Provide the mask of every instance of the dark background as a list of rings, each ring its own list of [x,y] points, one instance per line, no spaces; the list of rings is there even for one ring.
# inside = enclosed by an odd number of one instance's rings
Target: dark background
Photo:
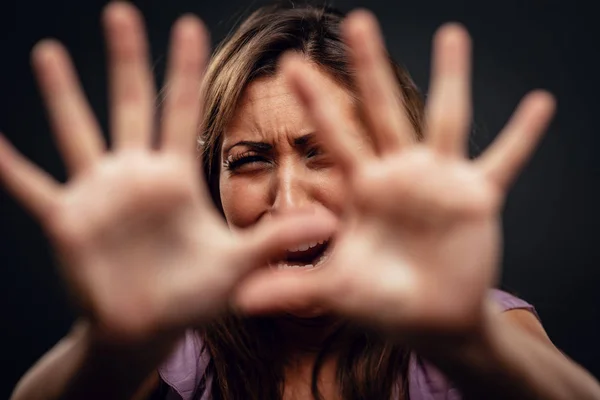
[[[503,265],[503,284],[535,305],[550,336],[557,346],[596,375],[600,377],[599,304],[600,266],[596,230],[599,222],[597,186],[600,168],[596,150],[600,143],[596,118],[599,111],[596,51],[600,33],[595,15],[587,1],[405,1],[337,1],[331,3],[345,10],[364,5],[374,11],[381,20],[392,55],[407,66],[420,86],[426,91],[429,72],[430,40],[437,26],[448,20],[463,21],[474,37],[474,90],[476,125],[474,142],[484,148],[502,126],[521,97],[529,90],[540,87],[550,89],[558,98],[558,114],[539,150],[510,193],[505,210],[505,257]],[[64,170],[51,138],[43,108],[29,68],[28,52],[37,40],[51,36],[65,42],[72,53],[93,106],[106,127],[106,110],[104,49],[99,21],[100,12],[106,1],[92,0],[25,1],[3,0],[0,4],[0,128],[22,152],[60,179],[64,179]],[[1,358],[0,398],[6,398],[19,377],[38,357],[66,333],[74,316],[54,267],[50,248],[36,223],[0,189],[0,266]],[[253,1],[147,0],[137,2],[147,19],[157,75],[162,76],[169,29],[175,18],[185,12],[194,12],[203,17],[213,34],[213,43],[221,39],[241,16],[264,1]]]

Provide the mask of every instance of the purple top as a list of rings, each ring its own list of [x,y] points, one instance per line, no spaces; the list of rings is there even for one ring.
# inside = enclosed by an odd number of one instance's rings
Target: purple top
[[[169,385],[170,389],[167,396],[167,400],[210,400],[212,379],[206,379],[206,385],[201,385],[210,357],[199,336],[195,331],[190,330],[186,334],[181,343],[169,358],[158,370],[163,381]],[[458,400],[462,398],[460,393],[444,376],[441,372],[418,356],[413,353],[410,359],[408,377],[408,383],[410,400]],[[490,294],[503,311],[515,309],[525,309],[530,311],[539,318],[533,306],[528,303],[505,292],[493,288]]]

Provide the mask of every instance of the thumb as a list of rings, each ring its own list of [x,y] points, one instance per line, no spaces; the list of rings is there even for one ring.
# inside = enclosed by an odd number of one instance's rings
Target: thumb
[[[315,313],[320,314],[318,309],[322,304],[321,299],[322,285],[317,284],[320,280],[321,271],[316,270],[298,271],[263,268],[271,262],[276,263],[284,256],[288,248],[296,247],[302,244],[331,238],[337,227],[337,219],[327,214],[303,212],[278,217],[267,221],[246,233],[244,238],[246,259],[251,262],[244,267],[249,275],[241,281],[231,299],[233,307],[246,314],[267,314],[287,312],[309,316]]]
[[[309,317],[325,313],[331,302],[327,300],[331,293],[329,284],[330,280],[325,271],[319,270],[292,270],[262,270],[252,273],[238,285],[231,299],[234,308],[246,314],[253,315],[260,315],[287,312],[300,317]]]
[[[308,212],[304,212],[279,217],[265,221],[249,231],[240,232],[242,245],[247,262],[241,264],[248,270],[266,266],[271,261],[276,261],[285,255],[287,249],[295,247],[304,243],[329,239],[336,230],[336,219],[326,214],[316,214]]]

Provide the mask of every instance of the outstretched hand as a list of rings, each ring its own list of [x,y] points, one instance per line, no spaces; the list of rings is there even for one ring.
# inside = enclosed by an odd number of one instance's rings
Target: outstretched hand
[[[185,16],[177,22],[173,31],[167,78],[168,92],[159,128],[154,126],[155,96],[141,14],[125,3],[116,3],[107,7],[104,17],[109,55],[112,151],[107,151],[97,122],[85,98],[66,50],[58,43],[51,41],[40,43],[33,52],[33,62],[60,151],[70,174],[69,182],[61,185],[20,155],[5,139],[0,138],[0,178],[8,190],[40,221],[56,249],[63,274],[80,307],[104,334],[122,340],[138,340],[159,333],[177,331],[215,316],[227,308],[230,294],[237,284],[251,269],[260,267],[285,248],[307,240],[324,229],[331,229],[327,221],[312,221],[310,217],[300,215],[271,221],[246,232],[232,232],[214,208],[202,182],[201,169],[195,145],[201,108],[200,86],[209,46],[204,28],[195,17]],[[155,132],[159,133],[157,146],[152,137]]]
[[[554,102],[550,95],[540,91],[529,94],[491,147],[476,161],[465,159],[472,110],[470,92],[470,38],[462,27],[452,24],[442,27],[435,37],[431,90],[426,110],[425,140],[417,143],[414,130],[403,115],[403,107],[374,17],[364,12],[355,12],[343,26],[365,114],[366,126],[372,146],[371,155],[358,157],[352,150],[350,129],[334,101],[330,101],[319,80],[324,79],[299,56],[287,55],[281,65],[284,74],[317,126],[324,146],[341,165],[347,182],[348,200],[344,227],[335,238],[330,258],[319,267],[311,270],[257,271],[245,280],[236,294],[238,306],[247,313],[267,313],[288,310],[305,310],[318,307],[409,338],[436,338],[469,334],[478,329],[486,311],[486,293],[495,282],[500,261],[501,243],[500,212],[509,186],[533,150],[553,114]]]

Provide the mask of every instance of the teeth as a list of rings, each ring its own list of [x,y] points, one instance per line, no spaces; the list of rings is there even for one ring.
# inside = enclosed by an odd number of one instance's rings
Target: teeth
[[[292,247],[287,249],[288,252],[294,252],[305,251],[318,245],[325,243],[325,240],[321,240],[323,241],[305,243],[300,245],[296,247]]]
[[[278,264],[277,268],[280,269],[302,268],[312,268],[315,266],[311,264],[303,265],[296,265],[282,264]]]

